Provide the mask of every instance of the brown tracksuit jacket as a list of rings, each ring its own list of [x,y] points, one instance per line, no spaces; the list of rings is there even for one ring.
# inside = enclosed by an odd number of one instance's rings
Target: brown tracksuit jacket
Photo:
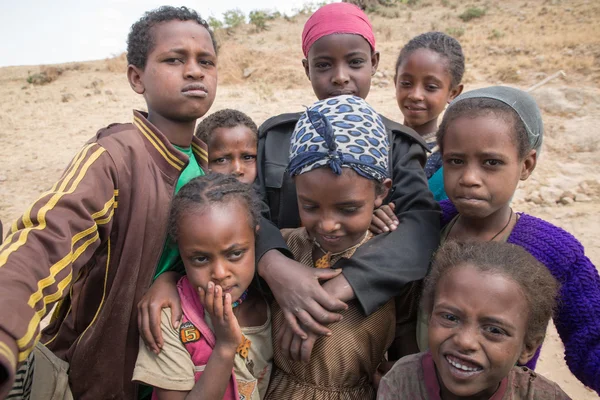
[[[175,149],[163,135],[147,121],[142,113],[134,111],[134,122],[129,124],[113,124],[101,130],[74,158],[57,183],[40,197],[12,226],[0,250],[0,362],[9,372],[8,381],[0,386],[0,399],[4,397],[12,385],[16,365],[27,358],[38,339],[70,365],[70,384],[75,399],[133,399],[137,390],[131,379],[138,349],[137,304],[150,284],[165,241],[169,206],[179,175],[188,163],[188,157]],[[199,164],[205,169],[207,160],[206,145],[195,137],[192,146]],[[39,333],[39,323],[53,303],[61,299],[50,324],[43,333]]]

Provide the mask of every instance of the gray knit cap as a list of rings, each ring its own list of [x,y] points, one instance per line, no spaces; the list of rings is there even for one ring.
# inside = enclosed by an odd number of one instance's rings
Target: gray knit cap
[[[526,92],[515,88],[504,86],[493,86],[474,90],[464,93],[457,97],[449,106],[449,108],[461,101],[466,99],[477,98],[488,98],[500,101],[512,108],[517,114],[525,126],[531,147],[539,153],[542,145],[543,137],[543,125],[541,113],[534,98]]]

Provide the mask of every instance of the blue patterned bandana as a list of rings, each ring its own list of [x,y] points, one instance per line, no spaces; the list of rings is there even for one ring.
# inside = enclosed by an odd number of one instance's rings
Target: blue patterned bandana
[[[305,111],[297,123],[292,136],[290,147],[290,161],[288,166],[289,176],[299,175],[327,165],[334,173],[341,175],[343,167],[351,168],[363,177],[381,182],[389,177],[388,159],[389,143],[384,124],[375,110],[362,99],[356,96],[345,95],[318,101]]]

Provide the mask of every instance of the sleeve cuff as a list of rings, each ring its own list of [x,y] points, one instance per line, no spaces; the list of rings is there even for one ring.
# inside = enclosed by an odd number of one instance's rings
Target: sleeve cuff
[[[265,218],[261,218],[260,222],[260,226],[256,243],[256,252],[255,256],[258,263],[267,251],[275,249],[279,251],[286,256],[290,258],[294,258],[288,248],[286,243],[281,234],[280,230],[270,221]]]
[[[0,331],[0,368],[2,369],[0,372],[0,398],[5,398],[8,393],[11,389],[14,383],[16,367],[17,367],[18,348],[13,338],[4,332]]]

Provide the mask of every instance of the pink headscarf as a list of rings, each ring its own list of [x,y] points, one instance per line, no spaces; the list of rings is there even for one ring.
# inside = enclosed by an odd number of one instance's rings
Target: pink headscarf
[[[361,9],[354,5],[347,3],[331,3],[320,8],[308,19],[304,27],[302,35],[302,47],[304,55],[306,58],[312,45],[320,38],[332,34],[357,34],[362,36],[370,45],[373,51],[375,50],[375,39],[372,26],[367,16]]]

